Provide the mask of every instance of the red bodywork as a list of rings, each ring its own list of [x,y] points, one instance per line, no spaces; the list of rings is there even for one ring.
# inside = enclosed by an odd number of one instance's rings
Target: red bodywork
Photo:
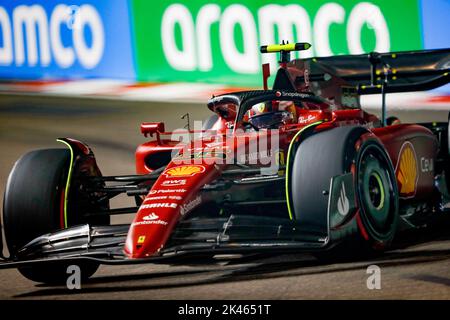
[[[136,170],[138,174],[147,174],[169,163],[145,198],[130,228],[125,248],[126,254],[132,258],[140,258],[154,255],[163,247],[180,218],[201,202],[200,188],[218,178],[227,165],[206,163],[201,158],[193,165],[175,164],[172,158],[180,152],[195,153],[215,148],[220,153],[233,152],[244,145],[246,150],[266,133],[261,131],[248,133],[241,130],[243,124],[235,123],[231,136],[228,128],[236,119],[238,110],[231,108],[225,114],[210,106],[211,110],[220,116],[212,128],[215,133],[212,137],[199,139],[188,144],[184,144],[166,139],[170,132],[164,132],[164,123],[142,123],[141,132],[146,136],[156,134],[156,140],[145,143],[138,147],[136,153]],[[413,201],[430,197],[433,191],[434,181],[434,172],[433,163],[438,151],[437,139],[432,132],[423,126],[411,124],[399,124],[382,127],[377,117],[361,110],[358,95],[342,89],[350,86],[340,77],[330,75],[330,81],[324,81],[319,90],[310,88],[311,84],[308,63],[302,60],[294,60],[288,63],[282,61],[273,86],[279,80],[288,86],[290,91],[301,93],[310,93],[312,89],[323,101],[319,103],[306,102],[304,107],[296,110],[296,123],[279,127],[279,149],[285,155],[294,136],[305,127],[314,123],[322,122],[313,129],[318,132],[341,126],[351,126],[358,125],[366,127],[369,131],[362,139],[374,138],[379,140],[389,154],[396,175],[400,199]],[[266,91],[269,72],[266,64],[263,68],[263,83]],[[228,150],[226,139],[236,139],[233,145],[234,150]],[[414,165],[414,175],[405,175],[404,171]],[[401,156],[404,151],[410,154],[405,157]],[[407,157],[412,154],[413,160]]]
[[[171,161],[153,186],[151,190],[145,198],[130,228],[125,248],[126,254],[131,258],[141,258],[151,256],[158,252],[165,244],[171,234],[179,219],[202,201],[199,191],[201,187],[217,178],[226,165],[209,164],[201,159],[193,164],[177,164]],[[295,134],[307,125],[320,121],[324,122],[316,127],[316,131],[328,130],[337,126],[360,125],[369,127],[372,134],[366,134],[378,138],[385,147],[391,159],[394,168],[398,167],[399,155],[405,144],[412,146],[418,160],[419,167],[416,186],[413,194],[400,194],[400,198],[408,199],[416,197],[421,198],[429,197],[432,193],[434,171],[423,167],[425,162],[436,158],[437,148],[436,139],[431,131],[419,125],[402,124],[385,127],[374,128],[374,124],[378,122],[377,118],[359,109],[341,109],[332,111],[330,105],[321,104],[310,110],[303,110],[299,112],[298,117],[300,123],[280,128],[280,148],[286,154],[290,142]],[[225,137],[227,130],[226,121],[220,117],[214,127],[218,133],[212,137],[194,142],[187,146],[176,141],[160,139],[160,135],[170,135],[156,129],[164,127],[160,124],[143,124],[142,130],[145,134],[145,128],[151,128],[152,132],[157,134],[157,140],[144,143],[137,148],[136,155],[136,169],[139,174],[151,173],[155,168],[151,168],[148,159],[161,154],[171,154],[176,155],[180,149],[191,151],[204,151],[213,148],[222,152],[227,152],[224,139],[214,142],[219,136]],[[233,147],[237,148],[243,144],[248,145],[262,135],[267,133],[261,132],[241,133],[233,133],[232,138],[237,140]],[[398,181],[400,192],[402,181]]]

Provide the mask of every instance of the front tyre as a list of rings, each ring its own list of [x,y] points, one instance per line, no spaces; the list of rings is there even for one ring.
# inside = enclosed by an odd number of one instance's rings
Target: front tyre
[[[13,257],[20,248],[38,236],[64,228],[64,218],[62,210],[65,184],[70,163],[70,154],[68,150],[62,149],[49,149],[47,150],[38,150],[27,153],[16,162],[8,178],[5,193],[3,208],[4,227],[7,244],[10,253]]]
[[[59,230],[65,227],[64,207],[65,189],[71,163],[70,158],[70,151],[65,149],[44,149],[30,152],[21,157],[15,164],[8,178],[5,193],[3,207],[3,217],[6,242],[11,256],[15,257],[19,249],[38,236]],[[64,281],[67,277],[65,265],[51,265],[46,266],[23,267],[18,270],[28,279],[38,282],[52,283]],[[98,269],[98,264],[86,264],[82,273],[86,277],[90,276]]]

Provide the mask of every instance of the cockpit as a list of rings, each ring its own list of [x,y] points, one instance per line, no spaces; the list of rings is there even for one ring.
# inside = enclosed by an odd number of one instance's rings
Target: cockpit
[[[303,115],[307,112],[325,110],[330,110],[330,104],[322,99],[311,94],[277,91],[265,91],[258,95],[246,96],[246,92],[242,92],[221,97],[214,98],[208,103],[209,108],[226,121],[232,123],[228,128],[235,127],[240,128],[246,131],[257,131],[267,129],[277,129],[281,126],[300,123],[298,119],[303,119]]]

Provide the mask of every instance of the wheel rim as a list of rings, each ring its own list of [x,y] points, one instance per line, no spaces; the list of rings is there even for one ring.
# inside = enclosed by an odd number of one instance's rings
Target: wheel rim
[[[372,172],[369,178],[369,195],[372,205],[377,209],[375,210],[380,210],[383,208],[385,199],[384,188],[383,183],[380,176],[377,172]]]
[[[390,169],[390,163],[381,148],[375,144],[370,144],[361,151],[358,163],[357,178],[357,186],[361,212],[365,227],[374,240],[382,241],[390,237],[393,231],[393,224],[395,223],[397,206],[393,177],[393,173]]]

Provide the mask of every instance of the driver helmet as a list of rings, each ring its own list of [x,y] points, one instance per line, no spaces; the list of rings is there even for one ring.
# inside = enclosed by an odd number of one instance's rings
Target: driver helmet
[[[255,126],[259,128],[273,128],[276,126],[289,124],[296,123],[297,118],[296,113],[296,108],[294,102],[290,101],[270,101],[272,102],[259,103],[251,107],[246,113],[244,117],[244,121],[250,123]]]
[[[254,116],[269,112],[271,111],[268,106],[267,103],[258,103],[250,108],[248,112],[249,119]]]

